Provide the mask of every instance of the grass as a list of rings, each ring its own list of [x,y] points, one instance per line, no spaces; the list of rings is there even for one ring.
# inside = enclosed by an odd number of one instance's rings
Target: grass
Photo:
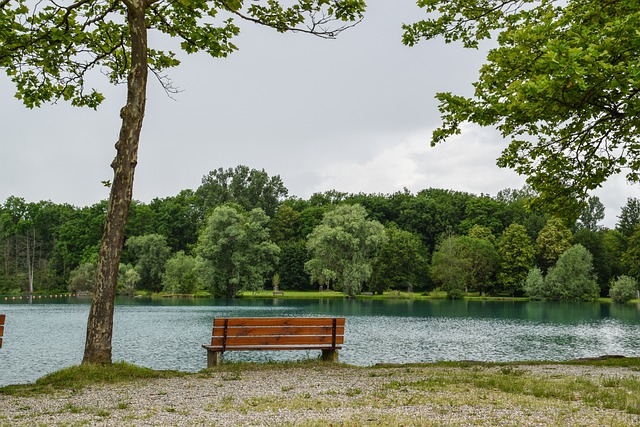
[[[159,371],[137,366],[123,362],[119,362],[109,365],[102,365],[84,364],[63,369],[44,376],[32,384],[11,385],[0,387],[0,395],[29,396],[40,394],[50,394],[62,390],[80,390],[88,386],[104,384],[115,384],[141,380],[182,376],[188,374],[177,371]]]

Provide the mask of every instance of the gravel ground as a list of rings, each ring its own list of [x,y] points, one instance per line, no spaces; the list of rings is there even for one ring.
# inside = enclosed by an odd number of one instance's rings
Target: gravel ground
[[[438,376],[462,374],[482,370],[499,372],[501,368],[462,368],[399,366],[368,368],[358,368],[339,365],[301,367],[249,370],[228,369],[176,378],[151,380],[114,385],[104,385],[27,398],[2,395],[0,402],[0,426],[317,426],[559,426],[627,426],[640,425],[640,416],[586,404],[579,398],[570,402],[502,392],[496,389],[475,387],[462,384],[416,387],[428,383]],[[531,375],[537,378],[557,378],[567,376],[598,381],[640,376],[640,372],[619,368],[555,365],[516,366],[519,375]]]

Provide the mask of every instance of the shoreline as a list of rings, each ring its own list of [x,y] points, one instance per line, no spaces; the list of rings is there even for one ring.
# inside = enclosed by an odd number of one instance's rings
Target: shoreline
[[[545,426],[549,425],[624,426],[640,424],[640,397],[630,392],[640,385],[640,370],[634,366],[573,365],[553,363],[492,364],[472,363],[360,367],[312,362],[299,364],[230,364],[214,369],[166,378],[128,380],[123,382],[94,384],[77,388],[72,387],[33,395],[3,395],[0,401],[0,426],[46,426],[94,425],[161,426],[167,425],[196,426],[411,426],[472,425],[477,426]]]

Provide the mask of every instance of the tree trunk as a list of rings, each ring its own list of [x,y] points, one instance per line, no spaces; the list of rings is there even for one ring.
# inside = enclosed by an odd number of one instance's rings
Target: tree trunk
[[[114,177],[111,188],[109,204],[100,250],[97,271],[97,277],[87,325],[87,331],[83,363],[110,364],[112,360],[112,337],[115,293],[117,284],[119,266],[124,240],[124,230],[132,198],[134,173],[137,162],[139,140],[145,109],[147,74],[147,32],[144,19],[145,5],[142,0],[124,1],[128,9],[128,19],[131,41],[131,67],[127,83],[127,101],[120,113],[122,121],[118,142],[116,144],[117,155],[111,165],[114,171]]]

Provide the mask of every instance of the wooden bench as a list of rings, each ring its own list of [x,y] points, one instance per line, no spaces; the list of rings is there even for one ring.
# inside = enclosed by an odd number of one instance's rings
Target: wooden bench
[[[338,353],[344,341],[345,318],[319,318],[216,318],[213,322],[211,344],[202,346],[208,351],[207,367],[211,368],[222,363],[222,358],[225,351],[276,350],[322,350],[322,360],[338,362]]]
[[[0,348],[2,348],[3,337],[4,333],[4,328],[6,315],[4,314],[0,314]]]

